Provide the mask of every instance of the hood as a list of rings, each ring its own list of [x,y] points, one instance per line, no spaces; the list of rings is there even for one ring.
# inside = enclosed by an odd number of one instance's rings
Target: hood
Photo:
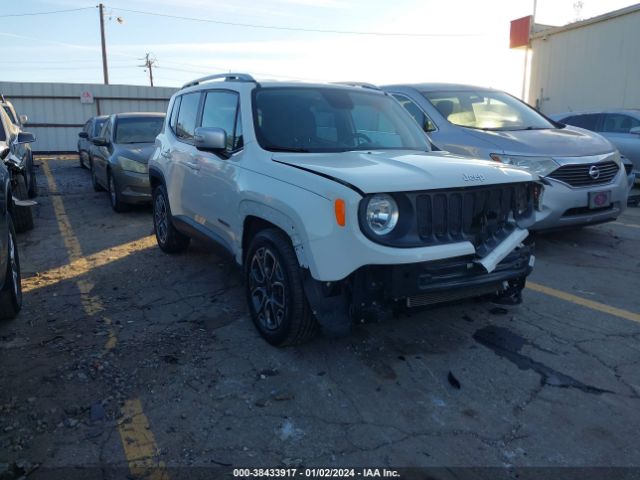
[[[314,172],[349,184],[364,193],[412,191],[485,185],[516,182],[531,181],[534,177],[524,170],[507,166],[496,162],[464,158],[440,152],[424,152],[386,151],[355,151],[339,153],[273,153],[273,161]]]
[[[141,163],[147,164],[149,159],[153,153],[154,149],[154,143],[136,143],[134,144],[117,144],[115,147],[114,154],[122,156]]]
[[[460,127],[471,136],[484,141],[496,147],[496,152],[510,155],[564,157],[590,156],[614,152],[615,149],[607,139],[593,132],[575,127],[567,127],[560,129],[523,130],[513,131],[485,131]]]

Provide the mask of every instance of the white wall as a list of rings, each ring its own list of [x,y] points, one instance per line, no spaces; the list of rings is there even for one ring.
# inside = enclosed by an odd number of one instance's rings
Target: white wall
[[[542,112],[549,114],[571,111],[608,108],[640,108],[640,8],[630,13],[591,23],[584,21],[580,27],[565,30],[551,29],[546,36],[542,33],[535,35],[532,44],[532,63],[528,103],[534,105],[538,102]]]
[[[138,111],[166,112],[168,100],[177,89],[162,87],[153,87],[119,85],[43,83],[0,82],[0,91],[7,100],[11,101],[19,114],[25,114],[30,117],[25,129],[35,134],[37,139],[32,147],[35,152],[54,151],[75,151],[77,147],[77,135],[88,118],[99,114],[107,114]],[[95,101],[90,104],[81,104],[80,95],[86,91],[91,92]]]

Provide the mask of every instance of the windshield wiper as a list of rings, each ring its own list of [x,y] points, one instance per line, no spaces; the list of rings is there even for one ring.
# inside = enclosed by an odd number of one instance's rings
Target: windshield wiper
[[[270,151],[279,152],[285,152],[306,153],[310,153],[310,150],[304,148],[294,147],[290,147],[270,146],[266,146],[265,149]]]

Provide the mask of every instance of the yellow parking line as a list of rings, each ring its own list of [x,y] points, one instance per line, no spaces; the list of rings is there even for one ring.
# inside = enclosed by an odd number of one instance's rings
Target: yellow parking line
[[[158,452],[157,445],[148,420],[143,412],[141,402],[137,399],[126,401],[121,410],[123,417],[118,423],[118,428],[131,474],[136,478],[143,478],[147,480],[168,480],[169,477],[163,462],[157,460]]]
[[[27,293],[40,288],[49,287],[63,281],[73,279],[86,274],[93,269],[101,267],[122,259],[133,253],[148,249],[156,245],[155,236],[142,237],[143,238],[112,247],[93,254],[70,261],[70,263],[39,273],[35,276],[24,278],[22,286],[23,292]],[[57,196],[55,200],[61,200]],[[71,239],[69,243],[74,243]],[[63,211],[58,209],[59,213]]]
[[[533,282],[527,281],[527,288],[531,290],[557,298],[594,310],[628,320],[640,323],[640,314],[611,306],[598,302],[590,300],[568,293],[558,290],[539,284]]]
[[[157,461],[158,450],[153,433],[151,432],[149,422],[142,409],[142,405],[139,399],[127,400],[122,409],[123,419],[117,423],[123,448],[131,474],[136,478],[144,478],[148,480],[169,480],[164,463]],[[84,256],[79,242],[73,231],[62,200],[58,195],[57,185],[47,162],[42,162],[42,167],[46,177],[57,222],[71,263],[84,272],[88,272],[96,266],[90,261],[91,256]],[[86,314],[92,317],[105,309],[99,297],[90,295],[94,285],[89,280],[81,279],[77,283],[81,298],[81,303]],[[109,329],[109,337],[105,345],[103,353],[113,349],[117,343],[117,338],[114,332],[111,319],[103,316],[103,320]]]

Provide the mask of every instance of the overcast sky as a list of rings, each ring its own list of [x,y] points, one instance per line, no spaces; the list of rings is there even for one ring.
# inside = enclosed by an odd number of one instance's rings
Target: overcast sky
[[[286,78],[317,81],[357,80],[377,83],[435,81],[470,83],[504,89],[516,95],[521,94],[524,52],[508,49],[509,21],[532,13],[534,0],[264,0],[259,2],[254,0],[106,0],[106,23],[110,81],[114,84],[148,84],[147,74],[139,66],[146,51],[153,53],[159,63],[153,71],[157,86],[178,86],[195,77],[225,71],[250,72],[261,78]],[[0,27],[3,56],[0,69],[0,80],[47,82],[102,83],[98,11],[94,3],[83,0],[31,0],[27,2],[3,2],[0,15],[91,7],[86,10],[38,16],[4,17]],[[538,0],[537,19],[539,23],[561,25],[576,20],[575,0]],[[637,3],[623,0],[584,0],[580,15],[586,18]],[[120,10],[135,10],[226,22],[281,27],[285,29],[254,28],[167,18]],[[293,31],[286,28],[413,34],[421,36],[363,35]]]

